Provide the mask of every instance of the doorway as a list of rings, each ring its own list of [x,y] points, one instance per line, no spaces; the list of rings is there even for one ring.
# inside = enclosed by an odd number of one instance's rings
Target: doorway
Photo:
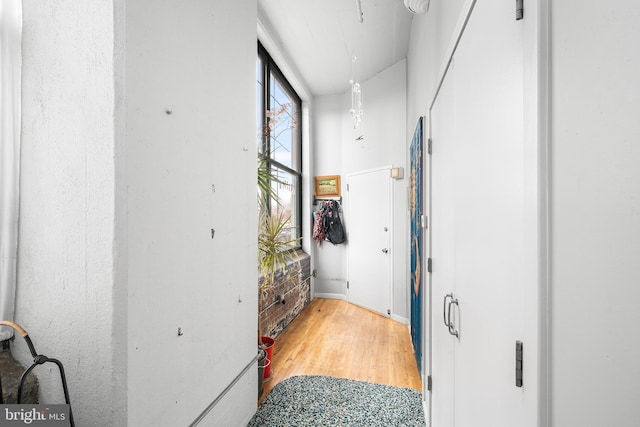
[[[392,189],[390,173],[390,166],[347,175],[347,204],[348,208],[347,223],[348,240],[347,251],[347,300],[351,303],[368,309],[388,317],[391,316],[392,298],[392,258],[391,254],[392,230]]]

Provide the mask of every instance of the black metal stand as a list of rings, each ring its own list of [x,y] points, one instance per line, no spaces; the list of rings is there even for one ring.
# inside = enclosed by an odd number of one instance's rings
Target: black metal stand
[[[21,377],[18,389],[17,399],[17,403],[20,404],[22,399],[23,386],[28,374],[37,366],[49,362],[51,362],[57,365],[60,373],[66,405],[69,405],[69,410],[70,426],[75,427],[75,425],[71,408],[69,394],[63,366],[59,360],[42,355],[38,355],[32,342],[26,331],[16,323],[8,321],[0,321],[0,325],[3,325],[11,327],[21,335],[26,342],[34,359],[33,364],[25,370]],[[0,403],[2,403],[2,393],[0,393]]]

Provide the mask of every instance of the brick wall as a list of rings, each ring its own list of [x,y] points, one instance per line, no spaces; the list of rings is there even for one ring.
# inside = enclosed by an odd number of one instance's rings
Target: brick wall
[[[282,332],[310,301],[310,259],[309,255],[302,253],[296,259],[289,264],[290,269],[284,274],[281,270],[276,274],[274,286],[262,292],[260,303],[260,317],[262,334],[270,337],[275,338]],[[281,296],[281,301],[278,301],[278,296]]]

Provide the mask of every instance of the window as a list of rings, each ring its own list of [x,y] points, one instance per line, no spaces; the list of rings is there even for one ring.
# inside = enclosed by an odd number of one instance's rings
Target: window
[[[262,209],[267,209],[269,214],[274,215],[283,214],[290,218],[286,228],[286,238],[289,240],[301,237],[301,211],[302,201],[301,188],[302,166],[301,156],[302,152],[301,111],[301,100],[262,45],[258,42],[258,53],[256,65],[257,87],[257,107],[258,151],[260,158],[271,172],[270,176],[275,178],[271,180],[272,196],[262,202]]]

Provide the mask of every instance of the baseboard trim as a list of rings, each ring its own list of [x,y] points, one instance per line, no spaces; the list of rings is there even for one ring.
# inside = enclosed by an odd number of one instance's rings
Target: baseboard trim
[[[392,313],[391,318],[392,320],[396,321],[405,325],[409,325],[409,319],[404,317],[393,314]]]
[[[340,300],[347,301],[347,296],[342,294],[328,293],[315,293],[314,296],[314,300],[315,298],[328,299],[336,299]]]
[[[336,299],[345,301],[349,302],[347,296],[342,294],[330,293],[314,293],[314,299],[318,298],[321,299]],[[404,317],[393,314],[391,314],[390,318],[395,321],[405,325],[409,325],[409,319]],[[372,310],[368,308],[362,307],[370,310]]]
[[[428,427],[430,426],[429,422],[428,411],[428,404],[426,400],[423,400],[422,402],[423,406],[423,410],[425,421],[425,425]]]
[[[246,382],[245,376],[252,368],[257,379],[257,371],[258,353],[246,366],[233,380],[207,407],[190,425],[190,427],[194,427],[201,423],[223,399],[227,394],[233,390],[236,385],[242,380]],[[250,385],[255,384],[255,390],[257,395],[257,384],[250,380]]]

